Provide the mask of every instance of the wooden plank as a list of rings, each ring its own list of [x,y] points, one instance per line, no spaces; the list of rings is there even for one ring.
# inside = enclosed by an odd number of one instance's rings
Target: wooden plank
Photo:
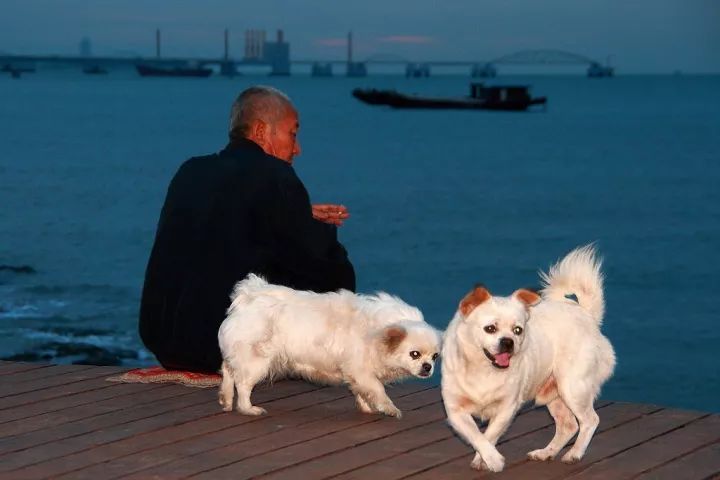
[[[623,451],[618,454],[595,463],[575,474],[566,478],[593,480],[612,478],[628,478],[663,464],[671,456],[689,452],[720,440],[720,415],[708,415],[634,447]],[[720,468],[720,460],[715,464]],[[692,414],[689,412],[677,412],[682,413]]]
[[[0,398],[0,410],[11,408],[19,406],[48,400],[84,391],[95,386],[99,383],[105,385],[104,378],[118,371],[115,367],[96,367],[90,371],[93,371],[93,378],[87,379],[47,388],[41,390]]]
[[[451,448],[444,450],[447,459],[449,454],[456,456],[467,449],[454,435],[443,419],[435,423],[388,436],[375,441],[354,447],[345,451],[339,451],[269,474],[267,478],[272,479],[287,476],[298,478],[325,478],[347,472],[368,465],[376,465],[379,461],[387,459],[396,459],[401,454],[417,450],[430,445],[435,446],[444,441]],[[544,410],[534,409],[521,414],[518,418],[511,435],[520,430],[532,431],[550,424],[552,420]],[[361,475],[355,478],[369,478]],[[386,478],[382,476],[373,478]]]
[[[226,478],[239,479],[263,475],[333,452],[364,444],[393,434],[439,421],[445,418],[445,412],[440,400],[439,392],[433,391],[431,396],[423,402],[433,401],[428,405],[415,409],[406,409],[406,413],[402,420],[387,418],[347,428],[327,434],[319,435],[316,431],[310,439],[282,448],[276,448],[261,454],[252,448],[243,448],[226,450],[225,465],[199,474],[199,478],[222,479]],[[306,429],[300,428],[293,432],[293,436]],[[322,431],[325,425],[317,425],[317,429]],[[399,398],[398,407],[402,409],[401,402]],[[244,459],[238,464],[239,457]]]
[[[107,382],[103,378],[85,384],[86,389],[69,395],[54,398],[41,402],[20,405],[0,411],[0,431],[5,423],[59,411],[64,409],[91,404],[109,398],[118,397],[135,392],[143,391],[147,388],[155,388],[147,384],[120,384]]]
[[[566,465],[559,461],[563,452],[560,453],[555,461],[545,462],[538,462],[527,459],[526,455],[529,451],[544,447],[553,438],[554,426],[545,430],[542,436],[536,435],[532,438],[520,438],[509,444],[506,448],[511,457],[504,472],[497,475],[500,479],[545,478],[556,478],[558,469],[562,471],[567,468],[577,467],[577,464],[573,466]],[[651,405],[642,405],[622,403],[616,403],[597,411],[602,419],[590,445],[588,452],[595,449],[595,445],[608,435],[612,436],[614,431],[619,428],[638,428],[634,422],[640,421],[649,415],[656,414],[662,411],[662,408]],[[592,462],[591,457],[587,453],[582,462]],[[661,418],[656,422],[663,423],[667,421]]]
[[[191,391],[154,404],[133,406],[118,411],[97,415],[92,417],[18,435],[0,439],[0,454],[4,455],[10,453],[23,451],[23,453],[14,457],[15,461],[19,461],[20,456],[37,454],[40,458],[54,449],[52,445],[46,447],[46,444],[59,443],[67,444],[69,440],[103,429],[104,430],[119,425],[123,425],[131,421],[154,417],[175,410],[179,410],[208,402],[210,398],[201,391]],[[44,452],[35,452],[42,449]]]
[[[644,472],[638,476],[635,480],[675,480],[679,479],[688,480],[704,480],[720,474],[720,442],[715,442],[708,446],[701,448],[681,457],[673,459],[661,466]]]
[[[130,405],[137,406],[187,394],[193,391],[189,389],[181,389],[177,386],[161,385],[135,384],[133,389],[119,388],[115,389],[123,393],[103,400],[48,413],[33,416],[0,424],[0,454],[6,444],[23,445],[23,438],[28,437],[21,435],[40,430],[45,430],[68,423],[118,411],[126,408]],[[126,398],[128,394],[133,396],[130,398]],[[6,439],[2,437],[11,437]]]
[[[61,441],[53,441],[50,434],[46,443],[5,456],[0,471],[14,471],[21,476],[40,477],[76,469],[78,462],[87,466],[87,459],[98,446],[143,434],[171,426],[183,424],[208,416],[216,416],[222,414],[217,404],[216,391],[203,389],[178,398],[174,398],[154,405],[125,409],[102,421],[111,424],[108,428],[99,422],[75,422],[62,426],[71,429],[77,429],[82,433],[65,438]],[[279,382],[271,389],[261,389],[257,394],[258,398],[278,398],[292,396],[318,387],[301,382]]]
[[[12,374],[12,375],[9,374],[2,377],[2,383],[0,383],[0,390],[4,390],[8,387],[26,382],[48,377],[69,373],[73,373],[94,368],[93,366],[69,365],[49,365],[43,368],[36,368]]]
[[[511,436],[512,427],[499,443],[498,449],[506,459],[506,468],[502,473],[493,474],[493,478],[525,478],[523,471],[517,473],[517,468],[528,468],[532,479],[534,474],[539,478],[543,478],[543,472],[548,468],[552,468],[556,464],[565,465],[558,462],[531,462],[526,459],[527,452],[545,446],[554,435],[554,423],[548,414],[549,421],[548,426],[524,434]],[[658,407],[649,405],[637,405],[620,403],[604,404],[599,403],[595,406],[601,419],[597,437],[602,432],[610,431],[619,426],[631,423],[645,417],[647,413],[658,411]],[[465,454],[458,458],[446,463],[420,470],[412,478],[424,479],[439,478],[457,479],[464,478],[473,473],[478,474],[469,466],[474,454],[470,446],[465,446]],[[590,446],[589,452],[593,450],[596,438]]]
[[[0,376],[9,376],[36,369],[40,369],[45,368],[52,365],[45,363],[33,363],[13,362],[9,362],[0,366]]]
[[[257,476],[276,478],[439,478],[474,478],[479,474],[468,467],[473,452],[447,427],[438,389],[427,384],[408,383],[387,390],[406,415],[401,421],[356,412],[352,396],[343,388],[319,388],[300,382],[284,382],[258,388],[254,400],[268,407],[270,416],[248,417],[233,413],[222,413],[216,399],[217,389],[197,390],[175,385],[115,384],[106,382],[104,377],[123,369],[81,366],[0,363],[0,434],[0,478],[101,478],[174,478],[198,475],[202,478],[246,478]],[[507,460],[505,473],[491,475],[493,479],[616,478],[662,479],[671,478],[706,479],[720,477],[720,416],[664,409],[652,406],[614,403],[600,406],[601,424],[582,463],[571,465],[553,462],[533,462],[525,459],[526,451],[543,447],[553,435],[552,421],[543,408],[520,414],[498,447]]]
[[[661,409],[611,428],[603,428],[593,439],[582,461],[578,463],[570,465],[562,463],[559,459],[563,451],[554,462],[539,462],[527,460],[522,453],[537,448],[538,444],[523,444],[518,451],[518,460],[498,477],[502,478],[517,479],[547,479],[564,478],[586,468],[593,463],[613,455],[693,421],[699,417],[697,413]]]
[[[331,388],[322,388],[291,397],[265,403],[270,413],[265,416],[247,416],[231,412],[203,418],[193,422],[152,432],[141,437],[135,437],[107,444],[93,450],[88,458],[83,459],[87,466],[77,463],[79,468],[53,478],[92,479],[100,477],[106,479],[115,478],[177,459],[184,459],[190,455],[195,454],[244,439],[254,441],[266,434],[290,428],[304,421],[305,415],[296,413],[338,399],[348,400],[349,396],[346,390]]]
[[[346,388],[324,388],[290,398],[278,400],[269,404],[269,415],[260,417],[251,417],[230,413],[204,419],[194,425],[186,424],[177,428],[170,428],[147,435],[139,441],[135,439],[108,444],[100,455],[93,450],[93,460],[104,459],[103,463],[67,473],[67,478],[77,479],[114,478],[176,460],[184,460],[193,455],[241,441],[249,440],[257,443],[264,436],[282,431],[288,433],[300,425],[335,416],[342,412],[341,408],[353,408],[354,400]]]
[[[445,440],[426,444],[418,447],[407,445],[414,448],[406,448],[403,453],[393,456],[387,456],[384,460],[373,463],[366,462],[366,466],[346,472],[332,478],[340,478],[344,479],[377,478],[387,479],[402,478],[460,458],[467,464],[472,457],[472,451],[466,444],[453,434],[449,427],[445,426],[448,433]],[[539,431],[546,431],[546,427],[553,425],[553,420],[544,408],[534,408],[534,409],[520,413],[499,443],[504,444],[515,438]],[[606,406],[608,402],[598,402],[597,409]]]
[[[446,436],[440,441],[427,442],[423,445],[415,445],[411,441],[400,454],[384,457],[383,461],[368,462],[352,470],[348,469],[343,473],[333,477],[345,479],[376,478],[388,479],[405,477],[410,474],[422,471],[458,458],[465,458],[472,454],[470,447],[458,438],[446,423],[442,422],[441,426],[445,429]],[[552,419],[544,408],[534,408],[520,413],[502,439],[500,443],[504,443],[513,438],[533,432],[553,424]]]
[[[58,365],[49,367],[42,369],[36,369],[29,372],[25,375],[17,377],[19,381],[13,382],[3,382],[0,386],[0,398],[9,397],[44,389],[60,385],[65,385],[79,381],[100,377],[105,377],[109,374],[105,369],[98,371],[98,367],[78,366]],[[34,379],[35,374],[40,376]],[[11,378],[17,378],[14,374]]]
[[[348,398],[325,404],[322,409],[327,410],[330,415],[292,428],[292,430],[280,430],[255,439],[249,437],[240,441],[231,443],[225,442],[226,446],[207,451],[199,455],[179,459],[148,470],[144,470],[127,478],[143,479],[158,476],[176,477],[193,475],[280,449],[284,447],[303,444],[312,440],[354,428],[361,428],[366,425],[375,423],[394,426],[403,422],[390,418],[357,412],[352,398]],[[436,388],[401,396],[394,395],[394,400],[397,406],[407,412],[415,409],[420,409],[429,405],[438,405],[439,395]],[[239,468],[244,469],[246,464],[241,461]],[[205,442],[202,437],[198,442]],[[303,410],[304,415],[308,412]]]

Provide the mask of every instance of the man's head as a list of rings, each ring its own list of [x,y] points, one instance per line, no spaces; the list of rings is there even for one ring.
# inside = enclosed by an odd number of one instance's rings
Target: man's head
[[[258,144],[265,152],[291,164],[294,157],[300,154],[300,145],[296,138],[299,127],[298,115],[289,98],[277,89],[265,86],[253,86],[243,91],[238,97],[232,107],[230,119],[230,141],[246,138]]]

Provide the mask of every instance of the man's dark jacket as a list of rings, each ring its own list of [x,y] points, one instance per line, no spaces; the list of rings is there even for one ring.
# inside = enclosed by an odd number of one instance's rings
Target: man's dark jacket
[[[344,248],[337,240],[336,227],[313,220],[309,195],[291,165],[265,153],[258,145],[246,139],[232,144],[218,154],[192,158],[184,163],[171,181],[162,211],[147,268],[141,303],[139,329],[143,342],[165,368],[215,373],[222,363],[216,334],[229,306],[232,287],[250,272],[263,276],[268,282],[303,290],[326,292],[341,289],[355,290],[355,273]]]

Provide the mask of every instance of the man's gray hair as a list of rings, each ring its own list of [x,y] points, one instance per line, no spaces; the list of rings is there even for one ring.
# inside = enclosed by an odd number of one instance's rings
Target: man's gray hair
[[[288,111],[294,109],[291,101],[287,95],[273,87],[265,86],[252,86],[241,92],[233,104],[230,116],[229,136],[231,141],[248,137],[251,127],[258,119],[273,127]]]

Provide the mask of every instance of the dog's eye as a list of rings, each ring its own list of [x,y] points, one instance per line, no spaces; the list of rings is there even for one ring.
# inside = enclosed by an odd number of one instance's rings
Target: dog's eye
[[[491,334],[495,333],[497,329],[496,328],[494,325],[487,325],[484,329],[485,332]]]
[[[521,335],[523,331],[522,327],[516,326],[513,329],[513,333],[516,335]]]
[[[432,359],[433,361],[437,359],[438,357],[438,353],[434,353],[436,354],[433,354]]]
[[[414,359],[418,359],[421,355],[419,351],[411,351],[410,354],[411,358]]]

